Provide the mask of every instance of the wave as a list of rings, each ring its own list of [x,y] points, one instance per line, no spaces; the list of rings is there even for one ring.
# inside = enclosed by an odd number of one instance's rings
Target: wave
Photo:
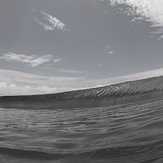
[[[40,160],[50,161],[51,160],[67,160],[65,161],[71,160],[71,162],[75,162],[75,160],[78,160],[78,163],[80,159],[82,163],[82,160],[86,161],[90,160],[96,162],[104,160],[115,162],[143,162],[141,163],[158,161],[160,158],[162,161],[162,154],[163,156],[162,150],[162,146],[159,144],[162,144],[163,142],[154,142],[156,143],[146,145],[132,146],[118,147],[110,148],[96,149],[94,150],[81,153],[50,153],[34,150],[30,150],[18,149],[14,148],[0,147],[0,154],[2,155],[6,155],[15,158],[21,159],[21,158],[25,159]]]
[[[5,108],[18,108],[27,109],[25,108],[32,109],[43,109],[48,108],[46,109],[68,108],[74,108],[81,107],[79,108],[88,107],[100,107],[104,106],[130,103],[137,102],[159,98],[162,98],[163,92],[163,76],[158,76],[160,77],[156,77],[139,80],[126,82],[112,85],[95,88],[67,92],[52,94],[38,95],[16,96],[6,96],[0,97],[0,107]]]
[[[54,154],[40,151],[30,150],[19,149],[13,148],[4,147],[0,147],[0,154],[7,155],[12,157],[21,158],[33,159],[42,160],[55,160],[63,158],[66,158],[71,156],[71,154]]]
[[[0,130],[2,131],[0,139],[1,140],[0,149],[0,157],[4,160],[0,162],[7,162],[11,163],[20,162],[26,163],[28,162],[39,163],[43,162],[50,163],[93,163],[91,162],[98,163],[119,163],[117,162],[126,163],[154,163],[163,162],[163,141],[162,136],[163,132],[162,128],[163,120],[163,100],[157,100],[158,97],[153,97],[151,101],[146,103],[132,103],[132,105],[119,105],[107,107],[93,108],[58,109],[54,110],[36,110],[0,109],[0,123],[1,125]],[[159,91],[154,95],[159,94]],[[24,96],[26,101],[27,96]],[[156,91],[151,91],[152,93]]]

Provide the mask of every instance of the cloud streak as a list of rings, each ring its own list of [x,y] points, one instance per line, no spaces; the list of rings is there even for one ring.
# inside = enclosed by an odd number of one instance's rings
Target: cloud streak
[[[62,59],[60,58],[56,58],[58,59],[54,59],[53,62],[53,63],[57,63],[62,61]]]
[[[163,29],[163,1],[161,0],[110,0],[109,3],[110,1],[112,5],[124,4],[129,6],[132,8],[126,12],[130,12],[128,14],[134,15],[135,13],[144,17],[144,19],[145,19],[153,23],[152,25],[155,27],[159,27]],[[162,29],[160,35],[162,35],[163,33]]]
[[[0,96],[11,95],[26,95],[39,94],[54,93],[73,90],[74,90],[97,87],[128,81],[138,80],[156,76],[162,76],[163,74],[163,69],[158,69],[150,71],[142,72],[134,74],[131,74],[123,76],[111,78],[95,79],[91,80],[83,77],[65,77],[67,76],[60,77],[62,76],[53,77],[29,74],[30,73],[16,72],[18,71],[5,70],[1,69],[0,72],[0,80],[1,78],[0,85]]]
[[[110,55],[114,53],[114,52],[111,47],[111,45],[108,45],[103,48],[103,49],[106,54]]]
[[[9,70],[6,70],[0,69],[0,96],[11,95],[24,95],[41,94],[52,93],[61,92],[65,91],[72,90],[79,88],[79,85],[80,81],[84,80],[83,78],[77,77],[55,76],[57,77],[47,76],[37,75],[21,72]]]
[[[44,30],[49,31],[59,30],[63,30],[65,29],[65,25],[62,21],[51,15],[43,11],[41,13],[43,17],[42,19],[37,19],[37,18],[35,19],[37,23],[37,24],[42,26]]]
[[[2,60],[9,61],[15,61],[23,63],[27,63],[28,64],[32,67],[36,67],[41,65],[47,63],[53,59],[52,55],[48,55],[38,56],[34,54],[30,55],[20,54],[18,54],[10,52],[8,53],[2,54],[2,56],[0,56],[1,61]],[[54,61],[52,62],[56,63],[61,61],[61,59],[54,59]]]
[[[78,74],[82,74],[84,72],[76,70],[64,69],[60,69],[59,72],[65,73]]]

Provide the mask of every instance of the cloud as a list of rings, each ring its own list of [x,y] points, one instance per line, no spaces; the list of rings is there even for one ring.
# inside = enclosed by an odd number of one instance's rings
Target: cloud
[[[103,49],[106,54],[110,55],[114,53],[115,52],[111,49],[111,45],[108,45],[103,48]]]
[[[29,86],[31,85],[20,86],[13,84],[7,84],[3,82],[0,82],[0,96],[13,95],[26,95],[43,94],[47,94],[61,92],[65,91],[74,90],[74,88],[60,87],[49,87],[45,85],[36,87]]]
[[[56,63],[61,62],[63,60],[60,58],[56,58],[58,59],[54,59],[53,62]]]
[[[42,19],[37,19],[36,17],[35,21],[36,19],[37,24],[41,25],[44,29],[44,30],[48,31],[47,30],[51,31],[56,30],[64,30],[65,28],[65,24],[60,20],[55,17],[54,17],[51,15],[43,11],[41,13],[43,17]]]
[[[152,26],[157,27],[163,28],[163,0],[109,0],[109,3],[110,1],[112,5],[124,4],[129,6],[130,8],[131,9],[127,11],[129,15],[130,14],[133,15],[137,14],[143,16],[144,19],[151,22],[152,24]],[[161,31],[162,33],[160,33],[161,37],[162,37],[163,31]]]
[[[83,89],[97,87],[128,81],[138,80],[156,76],[163,76],[163,67],[162,69],[158,69],[134,74],[131,74],[123,76],[111,78],[95,79],[90,79],[82,77],[74,77],[58,76],[54,77],[50,76],[45,76],[37,75],[26,73],[8,70],[6,70],[0,69],[0,96],[11,95],[26,95],[39,94],[54,93],[73,90]]]
[[[28,63],[31,67],[36,67],[48,62],[52,60],[53,57],[50,55],[36,56],[38,55],[32,54],[33,55],[18,54],[10,52],[8,53],[2,54],[2,56],[0,56],[1,61],[2,60],[9,61],[15,61],[24,63]],[[54,59],[55,62],[54,63],[61,61],[61,59]]]
[[[130,21],[135,23],[143,21],[145,19],[142,17],[135,17]]]
[[[60,69],[59,72],[65,73],[69,73],[82,74],[83,72],[82,71],[74,70],[64,69]]]
[[[100,87],[108,85],[120,83],[124,82],[131,81],[139,80],[153,77],[162,76],[163,76],[163,68],[159,69],[158,69],[146,71],[132,74],[130,74],[122,76],[115,77],[109,78],[103,78],[99,79],[87,80],[86,82],[82,82],[83,84],[83,88],[89,88]]]
[[[113,54],[113,51],[109,51],[108,53],[109,55]]]
[[[84,80],[84,78],[76,77],[56,76],[57,77],[47,76],[37,75],[26,73],[9,70],[5,70],[1,69],[0,72],[0,96],[11,95],[26,95],[39,94],[54,93],[72,90],[79,88],[80,84],[79,86],[80,81]]]

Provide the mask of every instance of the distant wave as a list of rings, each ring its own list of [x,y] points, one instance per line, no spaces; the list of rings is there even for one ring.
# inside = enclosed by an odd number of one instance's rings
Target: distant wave
[[[8,96],[0,97],[0,107],[7,108],[14,108],[12,107],[26,109],[24,108],[33,109],[55,109],[60,108],[91,107],[98,107],[110,105],[123,104],[135,102],[139,101],[149,100],[155,98],[161,98],[163,93],[163,76],[159,76],[161,77],[155,77],[141,80],[133,81],[126,82],[118,84],[96,88],[81,90],[66,92],[54,94],[39,95],[23,96]]]

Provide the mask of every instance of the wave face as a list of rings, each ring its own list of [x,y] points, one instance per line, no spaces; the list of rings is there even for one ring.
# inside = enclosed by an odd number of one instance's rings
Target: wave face
[[[114,105],[121,104],[144,101],[145,100],[153,100],[153,98],[158,99],[162,98],[163,90],[163,77],[161,76],[159,77],[155,77],[141,80],[135,81],[126,82],[118,84],[96,88],[81,90],[67,92],[54,94],[43,95],[21,96],[16,96],[0,97],[0,107],[7,108],[14,108],[12,107],[18,108],[25,109],[23,108],[32,109],[46,109],[51,108],[49,109],[66,108],[76,108],[81,107],[79,108],[90,107],[96,107],[109,106]]]
[[[156,100],[155,100],[138,103],[103,107],[87,108],[81,108],[43,109],[38,109],[34,110],[30,109],[0,109],[0,162],[5,163],[75,163],[163,163],[163,106],[163,100]]]

